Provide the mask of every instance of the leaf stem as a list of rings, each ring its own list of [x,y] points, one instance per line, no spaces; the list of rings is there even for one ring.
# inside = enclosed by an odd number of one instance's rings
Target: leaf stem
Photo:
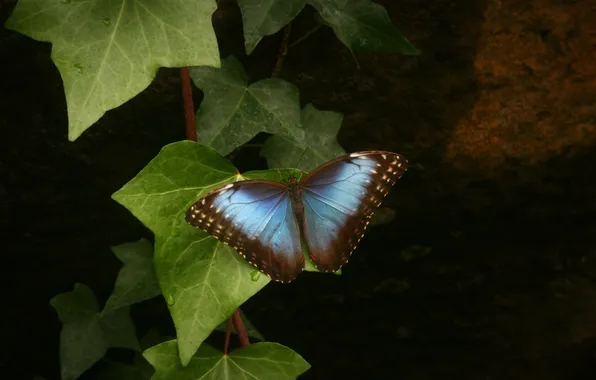
[[[306,33],[291,44],[290,43],[289,49],[293,48],[295,46],[303,41],[319,30],[320,28],[324,26],[324,24],[320,24],[318,25]]]
[[[180,68],[180,73],[182,93],[184,109],[186,130],[186,139],[197,142],[198,140],[196,128],[195,114],[192,94],[192,90],[189,71],[187,67]]]
[[[231,333],[232,325],[232,318],[229,318],[227,322],[226,328],[226,332],[224,346],[224,356],[227,356],[229,351],[229,345]]]
[[[241,316],[238,309],[236,310],[235,310],[231,318],[233,320],[234,324],[241,346],[246,346],[250,344],[249,338],[245,328],[243,324]]]
[[[283,63],[288,51],[288,44],[289,38],[291,31],[291,22],[285,26],[284,30],[284,34],[279,49],[276,61],[274,68],[272,72],[272,77],[279,77],[282,69]]]
[[[192,94],[192,90],[189,71],[187,67],[182,67],[180,70],[181,85],[185,116],[186,134],[187,140],[198,142],[193,99]],[[226,335],[224,346],[224,352],[227,356],[229,344],[232,324],[233,323],[238,335],[241,345],[245,346],[250,344],[250,342],[244,326],[238,309],[236,309],[233,314],[228,320],[227,324]]]

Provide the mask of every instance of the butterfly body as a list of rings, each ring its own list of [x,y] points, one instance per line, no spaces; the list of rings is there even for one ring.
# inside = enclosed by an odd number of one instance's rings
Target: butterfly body
[[[334,272],[346,263],[362,237],[374,212],[395,182],[407,169],[407,160],[398,154],[380,151],[350,153],[323,164],[300,180],[290,176],[287,184],[263,180],[240,181],[223,186],[210,192],[194,203],[187,211],[186,220],[192,225],[204,230],[219,240],[233,247],[249,262],[276,281],[291,282],[304,268],[304,257],[302,253],[302,240],[306,243],[312,263],[321,271]]]

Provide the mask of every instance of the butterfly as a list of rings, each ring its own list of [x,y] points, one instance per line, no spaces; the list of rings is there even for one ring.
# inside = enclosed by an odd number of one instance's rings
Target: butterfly
[[[299,180],[294,176],[290,176],[286,184],[268,180],[245,180],[225,185],[209,192],[193,204],[186,212],[186,222],[201,229],[238,251],[246,260],[275,281],[289,283],[303,271],[305,264],[302,247],[302,239],[306,243],[310,258],[317,269],[324,272],[335,272],[347,263],[353,251],[360,241],[375,211],[395,183],[407,170],[408,161],[399,154],[382,151],[362,151],[341,156],[321,165]]]

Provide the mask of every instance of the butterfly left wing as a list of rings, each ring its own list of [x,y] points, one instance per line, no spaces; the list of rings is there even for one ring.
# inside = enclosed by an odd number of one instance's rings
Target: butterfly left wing
[[[294,216],[287,186],[271,181],[248,180],[236,182],[212,191],[193,204],[186,213],[186,221],[192,225],[204,230],[219,240],[233,247],[248,261],[275,281],[290,282],[303,270],[304,265],[298,225]]]
[[[300,183],[304,208],[303,229],[310,256],[317,269],[328,272],[335,272],[348,261],[351,254],[361,239],[374,212],[396,181],[403,175],[407,168],[407,160],[399,154],[381,151],[369,151],[349,154],[324,164],[307,175]]]

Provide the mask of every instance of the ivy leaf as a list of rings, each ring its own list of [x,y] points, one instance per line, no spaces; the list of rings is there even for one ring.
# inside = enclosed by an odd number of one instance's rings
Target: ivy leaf
[[[245,46],[247,54],[251,53],[263,36],[274,34],[291,21],[303,8],[307,3],[313,6],[318,12],[322,20],[333,29],[338,39],[352,51],[374,51],[397,52],[407,54],[419,54],[418,50],[393,26],[384,7],[369,0],[269,0],[265,2],[257,0],[238,0],[242,15],[245,39]]]
[[[157,236],[170,237],[173,220],[183,219],[186,208],[203,194],[215,187],[223,185],[232,181],[239,177],[237,169],[228,161],[209,148],[191,141],[183,141],[166,145],[154,159],[150,161],[142,171],[117,192],[113,194],[112,198],[125,207]],[[159,254],[156,242],[155,255]]]
[[[130,311],[129,307],[123,307],[108,313],[101,313],[101,320],[102,328],[106,342],[112,347],[128,348],[133,350],[140,351],[140,345],[136,336],[134,323],[130,317]]]
[[[185,213],[190,205],[211,189],[242,178],[233,165],[210,148],[188,141],[168,145],[134,178],[112,197],[128,209],[155,233],[155,270],[176,327],[181,362],[186,365],[199,346],[217,326],[231,315],[236,308],[252,296],[271,280],[266,276],[253,277],[254,268],[235,251],[199,229],[194,228],[185,221]]]
[[[178,67],[202,65],[219,66],[219,53],[211,18],[216,8],[216,0],[129,1],[39,0],[20,0],[6,24],[7,28],[15,30],[34,39],[52,43],[52,58],[63,78],[68,111],[69,127],[69,140],[73,141],[100,118],[106,111],[120,106],[146,88],[155,76],[159,67]]]
[[[334,31],[339,40],[352,51],[373,51],[396,52],[415,55],[420,53],[392,24],[384,7],[369,0],[307,0],[316,9],[321,17]]]
[[[297,167],[306,171],[314,170],[319,165],[346,153],[336,139],[344,116],[339,113],[328,111],[319,111],[309,103],[302,111],[301,115],[305,136],[303,141],[295,140],[287,136],[277,135],[269,137],[260,154],[267,158],[268,166],[272,168],[281,167]]]
[[[154,268],[153,259],[153,247],[151,243],[145,239],[142,239],[137,242],[131,242],[112,247],[112,251],[124,264],[118,275],[113,291],[104,308],[103,313],[109,312],[124,306],[131,305],[157,296],[161,293]]]
[[[112,314],[106,318],[101,318],[96,297],[91,289],[84,284],[76,283],[73,291],[57,295],[51,300],[51,304],[56,310],[63,325],[60,337],[60,351],[61,373],[63,380],[75,379],[96,362],[104,356],[110,346],[130,348],[139,350],[139,346],[134,335],[134,327],[128,313],[128,308],[121,309],[117,315]],[[124,328],[119,330],[122,335],[121,339],[114,339],[114,332],[117,327]]]
[[[250,55],[260,40],[265,36],[274,34],[291,21],[295,17],[299,14],[306,4],[306,0],[238,0],[238,4],[242,14],[246,53]]]
[[[247,142],[260,132],[288,135],[301,142],[304,137],[300,124],[299,91],[293,84],[276,78],[267,79],[248,85],[246,75],[240,63],[232,55],[223,61],[220,69],[209,67],[194,67],[190,69],[192,80],[204,92],[205,96],[196,115],[198,140],[213,148],[222,155],[227,155],[236,148]]]
[[[239,310],[239,313],[247,334],[250,337],[263,341],[266,339],[263,336],[254,326],[247,318],[245,314],[242,310]],[[227,320],[216,327],[215,331],[227,332]],[[236,330],[233,324],[231,332],[236,333]]]
[[[276,343],[266,342],[251,344],[236,350],[226,355],[205,344],[200,348],[187,367],[183,368],[178,361],[175,341],[169,341],[146,350],[143,354],[156,370],[153,380],[211,379],[215,380],[226,379],[285,380],[292,380],[308,370],[310,366],[299,354],[288,348]]]

